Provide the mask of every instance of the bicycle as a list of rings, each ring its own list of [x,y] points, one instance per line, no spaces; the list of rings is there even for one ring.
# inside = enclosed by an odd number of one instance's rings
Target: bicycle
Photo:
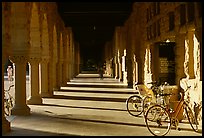
[[[201,101],[198,103],[194,102],[194,107],[193,105],[194,110],[193,108],[195,115],[197,121],[199,121],[197,122],[202,121],[202,101]]]
[[[170,130],[173,124],[174,127],[175,125],[176,130],[179,130],[178,125],[179,125],[178,116],[181,112],[183,108],[187,116],[189,122],[192,128],[195,132],[198,132],[198,123],[194,115],[192,110],[189,105],[189,104],[185,99],[184,101],[185,92],[189,90],[190,86],[188,86],[186,90],[182,91],[180,91],[181,95],[181,97],[177,105],[175,109],[176,110],[170,109],[170,104],[164,105],[160,105],[156,104],[150,107],[146,112],[144,118],[145,118],[145,122],[147,127],[150,132],[151,133],[156,136],[163,136],[167,134]],[[168,94],[171,95],[171,94],[172,93]]]
[[[6,90],[4,90],[4,95],[5,93],[4,100],[4,106],[5,116],[10,116],[11,114],[11,109],[13,108],[14,104],[14,98],[13,97],[9,92],[11,88],[12,87],[15,85],[10,85],[8,89]]]
[[[126,101],[126,107],[129,114],[136,117],[142,114],[144,115],[149,106],[155,103],[159,103],[158,96],[160,96],[159,93],[162,93],[162,91],[161,87],[167,84],[163,84],[159,85],[156,81],[154,81],[147,84],[152,84],[152,87],[150,89],[145,86],[146,85],[140,84],[136,84],[136,90],[140,91],[139,92],[139,94],[131,95]]]

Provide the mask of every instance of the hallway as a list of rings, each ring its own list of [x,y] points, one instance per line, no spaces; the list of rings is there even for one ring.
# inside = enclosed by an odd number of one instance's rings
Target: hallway
[[[57,91],[54,91],[54,96],[50,98],[43,98],[43,105],[28,105],[31,109],[31,115],[27,116],[13,116],[9,117],[11,124],[11,132],[4,135],[7,136],[142,136],[151,136],[146,127],[142,116],[135,118],[137,117],[130,116],[126,110],[125,101],[130,95],[135,93],[135,90],[129,88],[123,83],[105,74],[103,80],[99,79],[97,74],[87,74],[87,72],[80,74],[69,82],[68,82],[66,87],[61,87],[61,89]],[[171,130],[168,136],[201,136],[201,133],[196,133],[192,131],[189,124],[181,124],[181,131]]]

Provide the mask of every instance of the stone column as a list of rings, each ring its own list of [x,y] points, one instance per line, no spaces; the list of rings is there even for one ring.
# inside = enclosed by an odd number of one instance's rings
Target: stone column
[[[118,60],[119,62],[118,61],[119,67],[119,81],[123,81],[123,76],[122,73],[123,75],[122,68],[122,62],[121,64],[122,60],[119,56]]]
[[[13,63],[14,61],[15,67],[15,104],[11,111],[11,114],[14,115],[30,115],[30,108],[27,106],[26,101],[26,65],[27,61],[25,57],[23,56],[12,56],[11,59]]]
[[[54,69],[55,75],[54,73],[55,77],[55,85],[54,90],[58,90],[59,76],[59,62],[58,61],[53,65],[55,66]]]
[[[41,74],[40,72],[41,76],[40,74],[41,78],[40,77],[41,81],[41,89],[40,94],[41,92],[41,97],[51,97],[51,96],[48,92],[48,71],[49,73],[48,68],[48,64],[49,60],[47,59],[42,59],[41,64],[40,62],[41,68]]]
[[[58,74],[59,78],[58,88],[59,87],[60,89],[61,84],[62,86],[63,81],[62,77],[63,79],[63,72],[64,74],[63,69],[63,61],[62,58],[59,62],[59,67],[58,65],[59,71],[58,73],[60,74]]]
[[[57,90],[61,89],[60,88],[61,82],[62,70],[61,72],[62,66],[61,68],[61,64],[60,60],[57,64],[57,69],[56,73],[57,81]]]
[[[200,53],[200,79],[202,82],[202,27],[197,27],[199,28],[196,28],[195,34],[197,38],[199,43]]]
[[[42,99],[39,93],[39,68],[40,59],[36,58],[33,58],[29,60],[30,65],[31,69],[30,77],[31,79],[31,95],[27,101],[27,104],[42,104]]]
[[[57,63],[58,62],[54,61],[52,63],[52,72],[53,80],[52,78],[53,82],[53,90],[57,90],[57,77],[56,73],[57,69]]]
[[[176,85],[179,85],[180,81],[180,79],[185,77],[184,70],[184,64],[185,58],[184,60],[185,50],[185,34],[180,34],[180,33],[176,35],[175,39],[176,43],[175,57],[176,61],[175,59],[176,65],[176,77],[175,82],[176,80]]]
[[[141,58],[137,57],[136,60],[138,67],[137,66],[138,70],[138,81],[139,85],[141,83],[143,83],[144,77],[144,70],[143,72],[144,66],[144,59],[143,62],[142,62]]]
[[[73,41],[71,37],[69,52],[69,76],[70,80],[73,79],[73,63],[72,65],[73,61],[73,42],[71,41]]]
[[[126,58],[127,72],[127,80],[128,86],[129,88],[133,88],[133,53],[132,46],[132,42],[128,42],[127,45],[127,52],[126,50],[127,54]],[[133,41],[129,38],[126,40],[131,41]]]
[[[53,86],[54,88],[53,84],[53,80],[54,82],[53,77],[54,77],[53,70],[53,62],[51,59],[48,63],[49,68],[49,72],[48,75],[49,73],[48,78],[48,82],[49,80],[48,85],[48,94],[51,98],[53,95]]]
[[[62,73],[63,71],[62,78],[62,86],[65,86],[66,84],[66,78],[67,74],[66,69],[66,64],[64,59],[64,62],[62,64]]]
[[[191,32],[188,32],[189,48],[189,79],[194,79],[195,78],[194,71],[194,50],[193,52],[194,48],[194,40],[193,39],[194,35],[194,31],[189,31]]]
[[[115,79],[119,79],[119,69],[117,57],[116,55],[114,59],[115,59]]]
[[[127,63],[127,82],[128,80],[127,84],[128,82],[128,87],[131,88],[133,88],[133,72],[132,59],[130,54],[128,52],[127,57],[127,61],[126,59]]]
[[[4,67],[6,60],[6,58],[3,52],[2,59],[2,78],[1,76],[2,80],[2,132],[3,134],[9,132],[11,130],[10,126],[10,122],[6,119],[4,113],[5,113],[4,108]]]
[[[67,81],[70,81],[70,66],[69,61],[68,59],[66,64],[67,66],[67,71],[66,69],[67,73]]]

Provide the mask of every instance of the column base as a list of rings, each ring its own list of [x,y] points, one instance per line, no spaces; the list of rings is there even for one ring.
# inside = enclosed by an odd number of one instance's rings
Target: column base
[[[119,78],[119,82],[124,82],[122,81],[124,80]]]
[[[16,105],[12,108],[11,113],[13,115],[30,115],[30,109],[27,105],[21,106],[16,106]]]
[[[55,87],[57,88],[53,88],[53,91],[57,91],[60,90],[60,87]]]
[[[32,96],[27,100],[27,104],[33,105],[37,105],[42,104],[42,98],[40,96],[36,97]]]
[[[41,97],[44,98],[48,98],[54,96],[52,95],[48,92],[41,92]]]
[[[132,82],[128,82],[128,86],[126,87],[130,88],[133,88],[133,83]]]
[[[11,131],[10,123],[3,115],[2,120],[2,134],[5,134]]]

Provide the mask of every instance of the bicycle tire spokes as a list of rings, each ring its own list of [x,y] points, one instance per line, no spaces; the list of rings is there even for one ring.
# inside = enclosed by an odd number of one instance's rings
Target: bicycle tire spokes
[[[198,132],[198,122],[193,113],[191,108],[187,105],[186,104],[185,111],[186,115],[187,115],[188,120],[192,128],[195,132]]]
[[[146,113],[145,116],[145,121],[148,129],[153,135],[158,136],[162,136],[166,135],[169,131],[171,127],[171,120],[169,115],[163,107],[158,105],[157,105],[150,107]]]
[[[153,104],[152,97],[153,96],[146,96],[143,101],[143,112],[144,116],[149,107]]]
[[[138,116],[143,112],[142,101],[143,100],[140,96],[134,95],[132,96],[131,96],[127,99],[126,104],[127,110],[130,115],[134,116]]]

